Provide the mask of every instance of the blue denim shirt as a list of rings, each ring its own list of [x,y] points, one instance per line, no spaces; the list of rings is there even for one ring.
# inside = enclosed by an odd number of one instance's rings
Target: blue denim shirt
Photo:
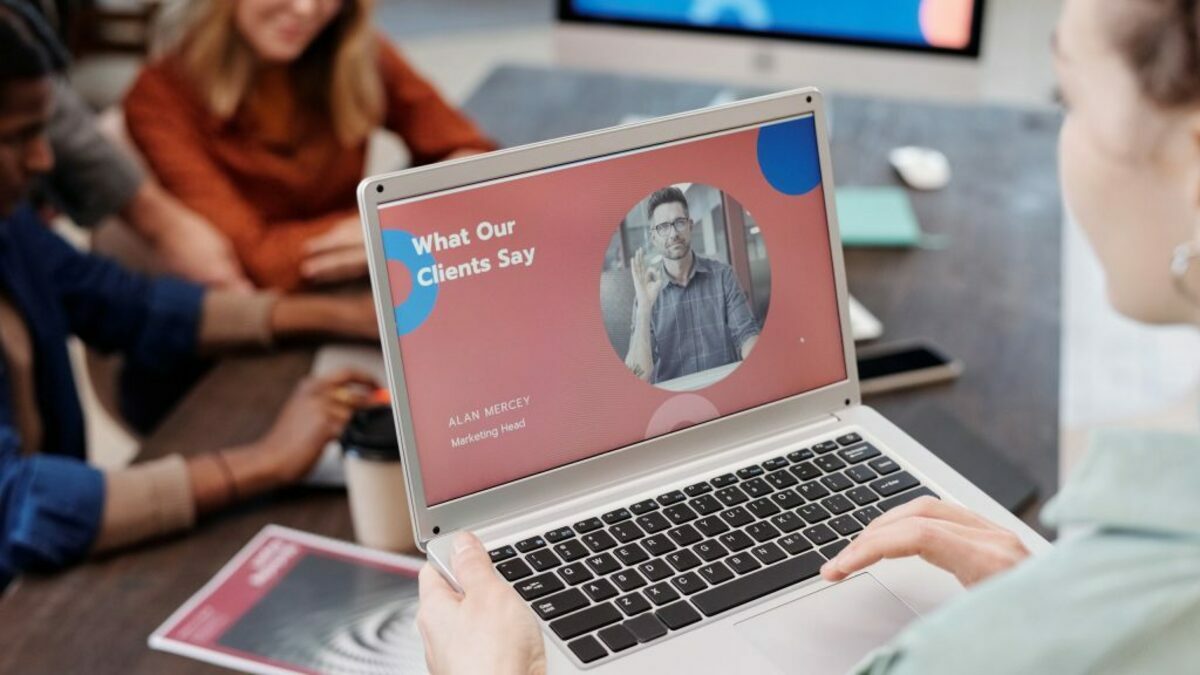
[[[99,257],[81,253],[49,230],[32,209],[24,206],[9,218],[0,218],[0,286],[26,321],[34,357],[37,404],[44,428],[43,454],[23,457],[13,415],[12,384],[4,360],[0,358],[0,590],[19,572],[57,569],[77,561],[88,551],[97,534],[103,511],[105,483],[101,474],[86,463],[84,421],[67,352],[66,340],[73,334],[100,352],[123,352],[128,360],[150,370],[162,368],[195,351],[203,291],[201,287],[170,279],[153,280],[133,274]]]
[[[1069,674],[1118,673],[1179,674],[1200,672],[1200,438],[1187,434],[1124,431],[1103,433],[1059,495],[1047,506],[1042,519],[1065,532],[1055,548],[1029,560],[1012,571],[989,580],[912,625],[891,644],[872,655],[855,671],[867,675],[906,675],[1042,673]]]

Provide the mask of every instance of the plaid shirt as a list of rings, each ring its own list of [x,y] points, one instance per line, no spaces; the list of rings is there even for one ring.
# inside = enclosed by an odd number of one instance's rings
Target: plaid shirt
[[[651,313],[652,350],[653,366],[651,382],[656,384],[683,376],[715,368],[741,360],[741,349],[746,340],[759,335],[760,329],[742,289],[729,265],[695,255],[691,272],[685,285],[681,285],[662,270],[667,282],[659,294]],[[635,321],[637,310],[635,303],[634,313]]]

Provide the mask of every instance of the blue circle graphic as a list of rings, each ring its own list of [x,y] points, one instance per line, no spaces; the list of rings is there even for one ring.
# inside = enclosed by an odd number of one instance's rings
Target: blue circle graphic
[[[757,147],[758,163],[765,178],[774,189],[787,195],[796,196],[807,194],[821,184],[821,174],[814,116],[803,118],[762,127],[758,133]]]
[[[385,257],[388,261],[400,262],[407,268],[411,281],[411,290],[407,299],[395,308],[395,318],[398,336],[406,335],[422,325],[432,312],[438,293],[438,283],[425,286],[418,283],[417,274],[420,269],[435,265],[436,261],[431,253],[419,253],[415,244],[416,238],[409,232],[398,230],[385,230],[383,234]]]

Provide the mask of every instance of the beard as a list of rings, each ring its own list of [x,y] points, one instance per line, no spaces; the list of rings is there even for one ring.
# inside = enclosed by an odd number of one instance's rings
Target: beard
[[[684,242],[673,242],[666,245],[663,249],[663,254],[666,259],[678,261],[686,258],[691,251],[690,245]]]

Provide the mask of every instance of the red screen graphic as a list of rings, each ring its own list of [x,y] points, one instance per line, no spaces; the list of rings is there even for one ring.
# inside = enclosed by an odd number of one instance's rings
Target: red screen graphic
[[[843,381],[846,374],[823,189],[818,176],[804,194],[788,194],[767,177],[761,158],[760,129],[752,128],[609,157],[479,186],[386,205],[379,209],[384,238],[401,232],[428,264],[394,261],[389,253],[388,275],[399,324],[408,324],[398,339],[426,502],[436,504],[624,447],[664,433]],[[664,184],[711,185],[734,196],[753,218],[769,259],[771,294],[760,336],[750,355],[723,379],[696,391],[673,393],[634,376],[606,334],[599,283],[614,234],[633,207]],[[400,321],[406,299],[436,282],[436,297],[416,321]],[[795,149],[806,163],[817,167],[815,135],[810,145]]]

